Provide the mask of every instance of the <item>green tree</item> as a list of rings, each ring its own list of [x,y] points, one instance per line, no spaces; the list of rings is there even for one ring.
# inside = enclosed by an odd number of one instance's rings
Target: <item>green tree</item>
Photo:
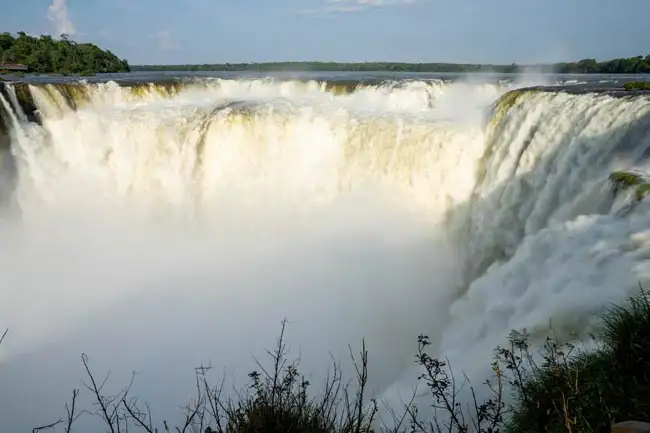
[[[118,57],[108,50],[103,50],[93,44],[87,43],[77,43],[69,38],[66,34],[61,35],[61,39],[57,41],[48,35],[43,35],[38,38],[29,36],[24,32],[19,32],[16,37],[8,33],[0,33],[0,63],[13,62],[25,64],[31,71],[41,73],[79,73],[90,74],[99,73],[130,72],[130,67],[127,61]]]

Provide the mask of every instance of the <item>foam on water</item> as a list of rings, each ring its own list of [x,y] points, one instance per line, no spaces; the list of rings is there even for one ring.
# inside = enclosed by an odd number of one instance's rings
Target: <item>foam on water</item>
[[[606,180],[613,170],[632,167],[646,171],[645,155],[650,144],[650,103],[649,99],[525,92],[486,118],[487,107],[509,88],[475,83],[413,83],[361,87],[350,93],[330,92],[320,83],[206,80],[164,89],[154,86],[125,89],[113,83],[86,85],[65,94],[55,86],[29,86],[43,125],[25,123],[25,116],[11,116],[12,158],[17,173],[9,212],[0,223],[0,328],[11,327],[0,372],[0,418],[7,429],[24,429],[59,418],[65,398],[83,375],[79,355],[86,351],[98,372],[111,368],[116,386],[123,384],[132,368],[141,373],[135,391],[156,408],[154,414],[172,420],[192,391],[192,368],[203,362],[230,369],[241,382],[253,364],[251,357],[272,344],[282,318],[289,318],[288,340],[302,354],[304,370],[318,378],[324,374],[332,353],[340,359],[364,337],[370,350],[372,389],[391,405],[410,390],[417,376],[412,360],[418,333],[431,335],[435,351],[479,379],[487,373],[492,347],[503,342],[510,329],[525,327],[541,342],[550,319],[560,335],[583,335],[597,327],[596,313],[627,296],[648,280],[648,208],[644,202],[620,213],[626,198],[614,200]],[[15,104],[1,96],[5,111]]]

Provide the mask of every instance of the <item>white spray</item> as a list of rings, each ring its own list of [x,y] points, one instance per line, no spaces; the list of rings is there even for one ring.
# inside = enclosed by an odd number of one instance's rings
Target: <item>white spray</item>
[[[52,4],[49,7],[47,17],[55,26],[58,35],[62,35],[65,34],[71,37],[75,35],[76,31],[74,26],[68,15],[68,8],[66,0],[52,0]]]

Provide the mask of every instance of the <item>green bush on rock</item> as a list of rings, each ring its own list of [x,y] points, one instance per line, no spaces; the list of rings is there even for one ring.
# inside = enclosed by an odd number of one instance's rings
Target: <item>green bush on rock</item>
[[[650,90],[650,82],[640,81],[635,81],[633,82],[629,82],[624,84],[624,88],[629,91],[636,90]]]
[[[647,195],[650,190],[650,183],[645,175],[628,171],[617,171],[610,174],[609,179],[612,186],[612,190],[615,195],[632,187],[636,187],[635,194],[636,201],[641,201]]]

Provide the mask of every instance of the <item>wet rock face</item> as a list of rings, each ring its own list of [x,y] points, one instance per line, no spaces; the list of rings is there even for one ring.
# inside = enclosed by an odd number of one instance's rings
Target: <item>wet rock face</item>
[[[0,151],[11,148],[10,147],[10,138],[8,133],[4,130],[3,129],[2,122],[0,119]]]
[[[21,82],[10,82],[0,82],[0,93],[6,101],[11,101],[7,88],[7,84],[11,85],[15,93],[15,96],[23,111],[28,121],[38,123],[40,122],[38,116],[36,115],[37,109],[35,105],[27,83]],[[0,107],[0,134],[3,131],[7,131],[9,127],[8,115],[5,111],[4,107]]]
[[[5,140],[8,140],[8,132],[9,126],[6,117],[8,115],[5,111],[5,109],[0,103],[0,146],[4,149]],[[0,80],[0,93],[4,98],[5,88],[4,83]]]

